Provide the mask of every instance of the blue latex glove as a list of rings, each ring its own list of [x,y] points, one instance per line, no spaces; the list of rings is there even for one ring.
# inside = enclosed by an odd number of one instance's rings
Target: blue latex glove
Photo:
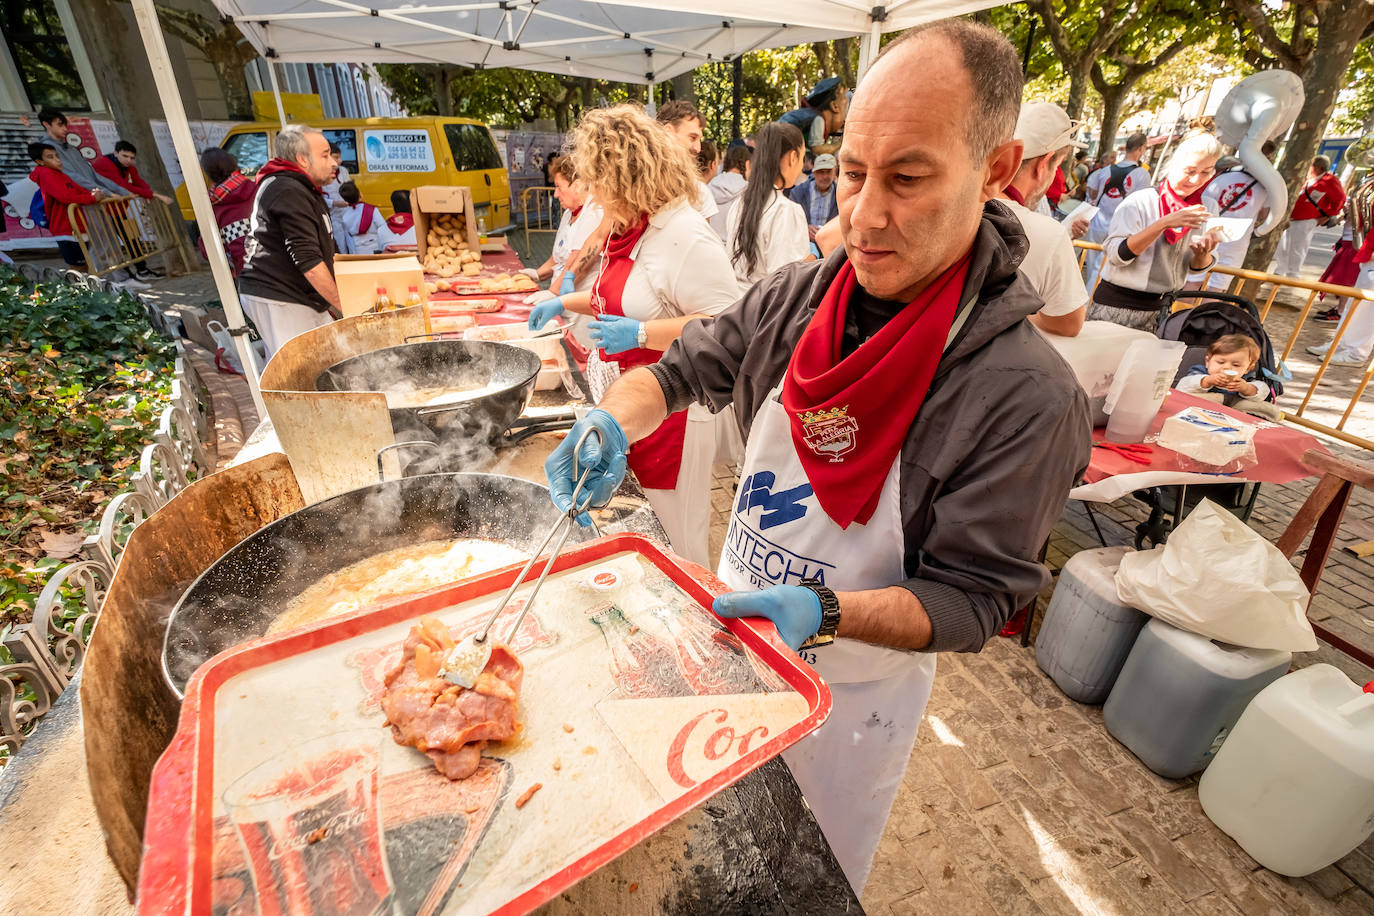
[[[765,617],[774,623],[782,640],[794,651],[799,649],[802,643],[818,632],[822,621],[822,610],[819,597],[810,589],[798,586],[778,586],[756,591],[735,591],[718,596],[713,603],[713,610],[718,616],[728,618],[751,617]]]
[[[575,291],[575,276],[572,269],[568,267],[564,272],[558,293],[560,296],[569,294]]]
[[[575,424],[564,439],[544,463],[553,504],[564,513],[572,506],[572,496],[579,476],[590,466],[592,470],[578,495],[578,505],[601,506],[607,503],[625,476],[629,443],[623,430],[614,417],[605,410],[595,409]],[[600,433],[589,436],[583,446],[574,469],[573,451],[580,437],[589,426]],[[591,526],[590,516],[584,512],[577,516],[578,524]]]
[[[528,329],[537,331],[554,319],[564,314],[565,310],[560,298],[553,298],[540,303],[532,308],[527,323]]]
[[[607,315],[600,315],[587,325],[588,334],[594,343],[608,354],[612,355],[634,349],[638,347],[638,336],[641,322],[621,316]]]

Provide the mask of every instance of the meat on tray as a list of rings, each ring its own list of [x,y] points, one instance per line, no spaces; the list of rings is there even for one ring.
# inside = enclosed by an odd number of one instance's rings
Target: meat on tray
[[[464,779],[478,770],[482,750],[488,742],[509,740],[517,735],[522,725],[516,721],[516,708],[523,675],[523,665],[508,647],[495,643],[489,661],[471,690],[450,682],[439,674],[443,661],[455,644],[446,626],[434,617],[423,617],[411,630],[404,642],[401,662],[386,675],[382,706],[397,743],[415,747],[431,758],[439,772],[452,780]]]

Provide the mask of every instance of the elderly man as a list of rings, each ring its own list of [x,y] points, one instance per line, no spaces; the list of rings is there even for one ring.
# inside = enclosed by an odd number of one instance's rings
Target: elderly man
[[[626,373],[545,463],[555,505],[570,508],[574,444],[585,428],[594,428],[580,455],[594,501],[606,500],[623,476],[629,444],[650,434],[670,413],[696,401],[718,411],[733,403],[749,445],[718,574],[736,590],[715,601],[718,615],[769,617],[782,640],[827,679],[834,704],[827,723],[785,756],[852,885],[861,892],[928,699],[938,651],[978,651],[1018,608],[1050,581],[1037,554],[1089,458],[1091,425],[1085,396],[1066,365],[1025,319],[1043,304],[1018,268],[1028,244],[1019,222],[995,199],[1021,164],[1021,143],[1012,139],[1023,86],[1018,54],[996,30],[964,20],[947,20],[912,30],[886,47],[855,93],[839,158],[839,218],[843,245],[825,259],[780,268],[712,321],[691,322],[659,363]]]
[[[321,188],[336,174],[328,142],[321,132],[298,125],[287,126],[276,135],[274,155],[258,172],[258,187],[252,210],[243,271],[238,278],[241,303],[261,335],[271,356],[285,341],[305,331],[327,324],[339,314],[339,296],[333,273],[334,245],[330,212]]]
[[[807,215],[808,233],[811,241],[815,241],[817,230],[838,215],[835,181],[836,157],[828,153],[815,157],[811,177],[795,186],[789,193],[790,198],[800,204]]]
[[[1045,304],[1029,320],[1043,332],[1069,337],[1076,336],[1082,329],[1088,298],[1068,230],[1060,222],[1033,209],[1046,193],[1069,151],[1079,144],[1071,139],[1076,126],[1061,107],[1051,102],[1030,102],[1021,107],[1014,139],[1023,142],[1023,161],[1002,195],[1005,203],[1022,225],[1029,246],[1020,268]],[[1088,221],[1080,217],[1072,229],[1081,235]]]

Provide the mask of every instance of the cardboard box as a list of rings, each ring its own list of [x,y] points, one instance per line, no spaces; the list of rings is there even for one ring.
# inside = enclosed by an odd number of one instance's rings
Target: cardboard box
[[[384,287],[395,307],[406,307],[410,286],[416,286],[423,302],[428,300],[422,267],[415,256],[407,254],[392,255],[337,255],[334,260],[335,277],[339,292],[342,313],[346,317],[362,314],[374,307],[378,285]]]
[[[427,246],[427,237],[431,222],[428,214],[447,213],[462,214],[464,218],[468,248],[475,252],[479,251],[480,245],[474,206],[470,188],[458,186],[422,186],[414,189],[411,194],[412,212],[415,224],[418,260],[424,262]]]

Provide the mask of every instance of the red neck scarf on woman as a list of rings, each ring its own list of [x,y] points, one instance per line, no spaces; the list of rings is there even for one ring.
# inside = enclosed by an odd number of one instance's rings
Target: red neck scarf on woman
[[[888,473],[928,392],[961,298],[969,260],[967,253],[847,358],[841,355],[848,306],[859,285],[851,263],[844,262],[796,346],[783,384],[781,402],[788,415],[795,450],[824,512],[843,529],[856,521],[866,525],[875,511]]]
[[[636,222],[626,227],[620,233],[608,235],[605,252],[608,258],[628,258],[635,246],[646,230],[648,225],[648,213],[640,215]]]
[[[1009,185],[1005,187],[1003,192],[1006,196],[1024,207],[1025,205],[1025,196],[1013,185]]]
[[[1159,186],[1158,193],[1160,201],[1161,217],[1166,216],[1183,208],[1200,204],[1202,200],[1203,187],[1198,188],[1194,193],[1185,198],[1178,195],[1166,178]],[[1190,229],[1183,227],[1169,228],[1164,231],[1165,240],[1169,244],[1175,244],[1189,233]]]
[[[570,220],[575,221],[579,215],[582,210],[582,206],[570,209]]]
[[[396,234],[403,234],[413,228],[414,224],[413,214],[409,213],[397,213],[387,219],[386,222],[391,231]]]

